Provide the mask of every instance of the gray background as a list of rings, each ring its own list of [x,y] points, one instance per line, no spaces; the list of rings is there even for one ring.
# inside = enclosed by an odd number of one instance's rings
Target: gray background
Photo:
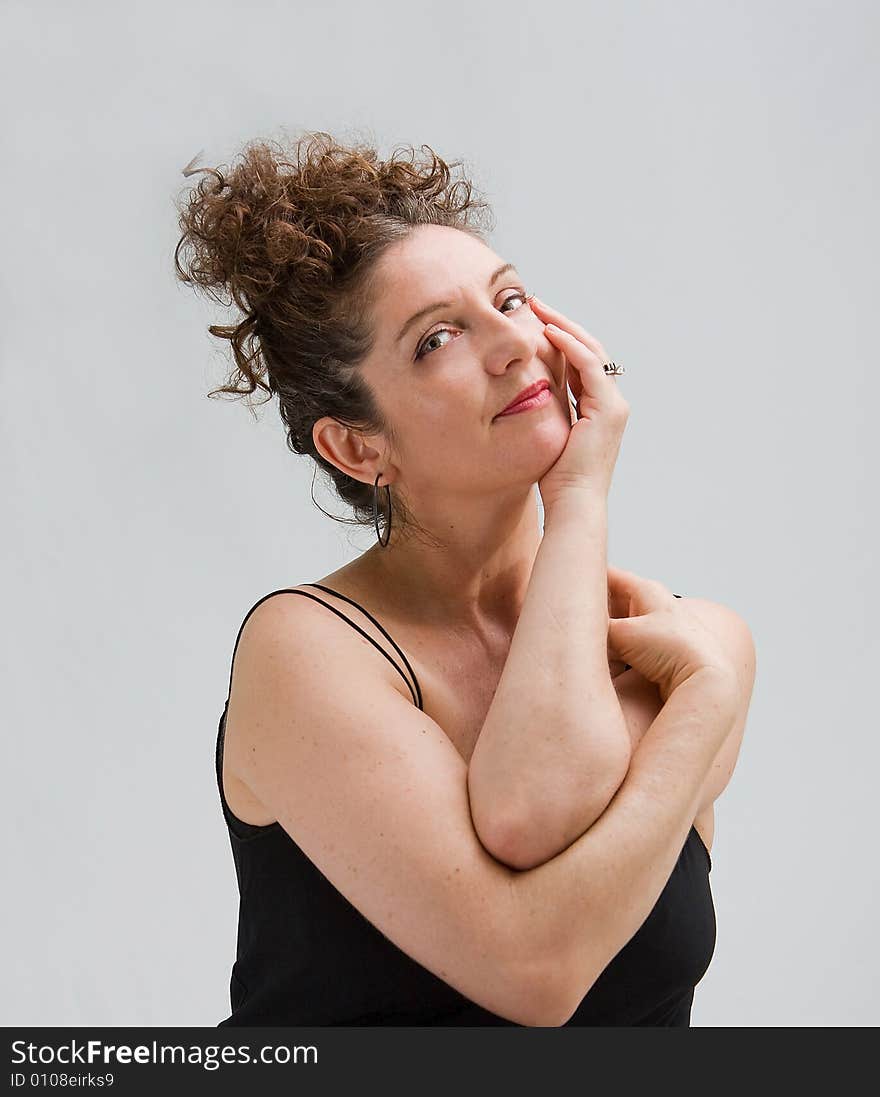
[[[629,370],[622,384],[632,409],[610,496],[610,561],[665,582],[675,591],[728,603],[750,622],[758,650],[758,675],[739,769],[718,804],[712,883],[719,923],[715,957],[695,996],[694,1026],[868,1025],[878,1023],[876,781],[880,756],[872,690],[876,677],[876,482],[877,121],[877,6],[865,3],[483,4],[340,3],[36,4],[5,0],[0,15],[4,241],[2,271],[3,661],[7,889],[2,1023],[33,1025],[213,1025],[226,1015],[238,904],[233,867],[215,784],[213,751],[236,631],[248,607],[273,588],[317,579],[367,547],[374,533],[335,525],[311,504],[312,465],[287,451],[274,402],[253,417],[241,403],[205,399],[230,366],[206,325],[232,316],[174,282],[175,196],[190,184],[180,170],[203,148],[202,164],[230,163],[246,140],[316,129],[374,139],[386,154],[396,142],[427,143],[448,159],[462,158],[494,206],[496,252],[519,265],[530,288],[587,326]],[[324,509],[345,511],[316,484]]]

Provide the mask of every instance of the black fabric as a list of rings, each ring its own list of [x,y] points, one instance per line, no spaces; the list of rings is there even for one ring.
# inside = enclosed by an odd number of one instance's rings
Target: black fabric
[[[338,891],[277,822],[257,827],[238,819],[229,808],[222,786],[222,761],[228,694],[218,728],[215,762],[221,805],[227,825],[240,895],[236,958],[230,976],[230,1013],[217,1027],[263,1025],[317,1025],[520,1026],[483,1008],[419,964],[388,939]],[[712,860],[696,829],[692,826],[666,886],[644,923],[604,970],[565,1025],[689,1026],[694,988],[708,968],[715,946],[716,922],[709,880]],[[410,687],[416,705],[422,707],[421,689],[409,662],[379,622],[360,606],[401,656],[414,681],[413,685],[386,651],[353,622],[322,599],[298,589],[287,588],[267,594],[250,609],[239,630],[232,661],[246,621],[263,600],[284,592],[315,598],[345,620],[387,656]],[[305,584],[334,594],[353,605],[358,603],[319,584]]]

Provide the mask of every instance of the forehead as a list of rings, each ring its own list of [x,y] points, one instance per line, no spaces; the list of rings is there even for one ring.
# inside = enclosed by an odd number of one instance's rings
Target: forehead
[[[410,236],[389,248],[380,262],[380,278],[392,307],[384,311],[395,319],[404,320],[410,311],[433,300],[444,298],[469,284],[485,288],[486,276],[502,262],[493,249],[469,233],[446,226],[418,226]]]

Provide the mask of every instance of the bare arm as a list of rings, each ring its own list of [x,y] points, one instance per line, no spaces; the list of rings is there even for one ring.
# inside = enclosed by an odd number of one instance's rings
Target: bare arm
[[[736,670],[739,698],[736,720],[717,753],[702,787],[697,813],[704,822],[712,821],[712,805],[728,785],[736,765],[743,739],[756,676],[756,649],[749,625],[736,611],[725,605],[700,598],[683,598],[689,611],[718,636],[722,648],[729,655],[731,666]],[[635,673],[622,688],[621,696],[627,702],[625,710],[633,753],[637,750],[643,736],[664,705],[656,686]]]
[[[528,829],[530,862],[538,864],[565,848],[601,815],[624,779],[632,755],[627,724],[611,679],[608,660],[607,504],[604,492],[585,488],[562,499],[545,516],[544,532],[508,657],[468,767],[468,788],[474,827],[488,851],[506,863],[518,868],[523,830]]]
[[[694,819],[708,771],[738,715],[739,699],[736,685],[710,670],[700,671],[674,691],[635,751],[628,773],[610,806],[585,834],[553,859],[519,874],[516,882],[522,893],[521,916],[528,921],[522,931],[532,954],[545,957],[551,971],[562,973],[562,1022],[568,1018],[604,968],[644,922],[670,877]]]

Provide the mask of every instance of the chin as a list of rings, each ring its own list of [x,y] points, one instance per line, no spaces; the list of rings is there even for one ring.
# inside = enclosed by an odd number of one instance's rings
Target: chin
[[[563,423],[549,424],[542,424],[541,429],[524,432],[520,438],[507,446],[502,459],[505,477],[508,481],[524,479],[534,484],[550,470],[560,457],[566,446],[570,431]]]

